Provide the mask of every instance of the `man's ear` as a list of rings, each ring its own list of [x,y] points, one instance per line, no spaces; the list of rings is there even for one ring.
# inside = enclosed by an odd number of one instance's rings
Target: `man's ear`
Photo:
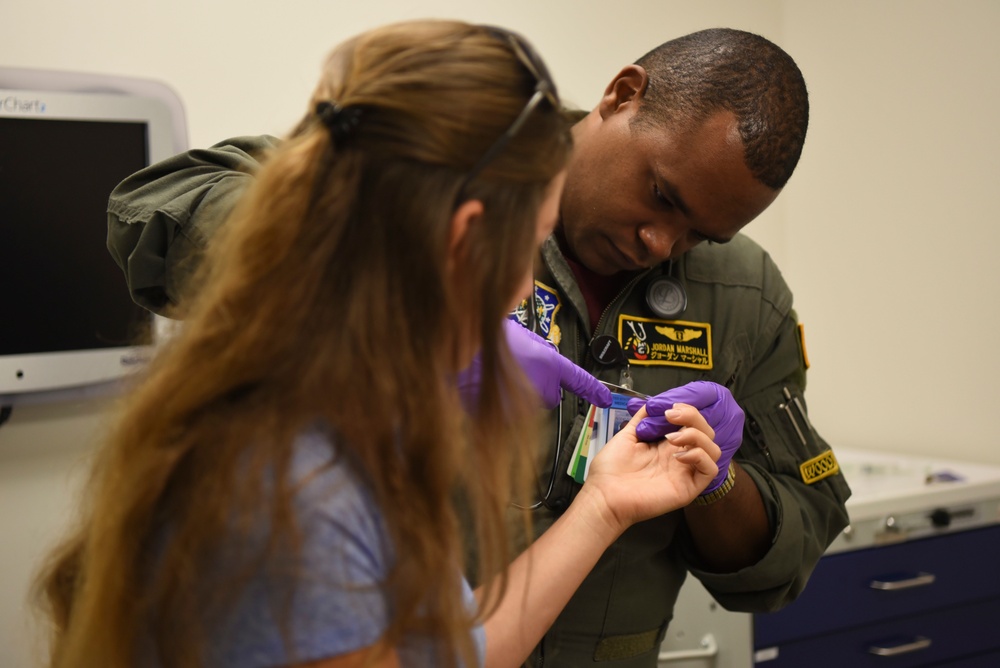
[[[648,83],[648,76],[644,68],[638,65],[632,64],[624,67],[613,79],[608,85],[602,97],[598,107],[601,117],[605,119],[618,111],[625,105],[638,102],[645,94]]]
[[[456,265],[456,261],[464,254],[464,242],[471,226],[480,219],[484,212],[484,204],[478,200],[467,200],[456,209],[451,218],[449,225],[449,237],[447,255],[449,269],[453,269]]]

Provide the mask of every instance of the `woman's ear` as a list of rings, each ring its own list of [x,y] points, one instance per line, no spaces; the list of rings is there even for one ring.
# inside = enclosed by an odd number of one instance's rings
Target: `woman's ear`
[[[648,83],[648,76],[645,70],[641,66],[633,64],[624,67],[608,85],[602,97],[598,107],[601,117],[605,119],[617,111],[625,104],[631,102],[637,102],[645,94]]]
[[[471,232],[475,225],[481,224],[485,208],[481,200],[473,200],[464,201],[454,212],[449,222],[448,241],[445,258],[444,277],[449,290],[460,303],[467,303],[477,282],[470,280],[471,244]],[[480,346],[478,329],[479,325],[471,315],[473,311],[466,311],[467,318],[454,324],[450,333],[456,343],[454,349],[459,356],[458,368],[466,368],[471,362],[475,352]]]
[[[454,270],[457,262],[461,260],[465,252],[465,240],[470,229],[482,216],[484,212],[484,204],[479,200],[467,200],[458,207],[453,214],[449,226],[449,237],[447,253],[448,266],[449,270]]]

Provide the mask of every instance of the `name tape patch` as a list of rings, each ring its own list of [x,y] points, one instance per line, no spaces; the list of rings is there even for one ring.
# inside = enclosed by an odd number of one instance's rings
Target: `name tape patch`
[[[649,366],[673,366],[700,369],[713,369],[710,324],[676,320],[660,320],[620,314],[618,325],[618,338],[630,364]]]
[[[828,450],[818,456],[804,462],[800,466],[800,472],[802,479],[805,484],[812,484],[840,472],[839,464],[836,459],[832,450]]]

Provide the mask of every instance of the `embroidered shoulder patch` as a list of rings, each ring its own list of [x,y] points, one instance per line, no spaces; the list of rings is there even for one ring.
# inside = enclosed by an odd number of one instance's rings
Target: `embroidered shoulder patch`
[[[532,329],[558,347],[561,341],[561,330],[555,321],[555,317],[561,305],[557,292],[552,288],[535,280],[533,294],[533,313],[529,312],[528,299],[523,300],[514,310],[512,317],[528,329]]]
[[[713,368],[712,353],[711,324],[676,320],[670,321],[623,315],[619,316],[617,336],[630,364],[649,366],[672,366],[705,369]]]
[[[800,466],[800,472],[802,479],[805,484],[812,484],[827,477],[840,473],[839,464],[836,459],[832,450],[828,450],[818,456],[803,462]]]

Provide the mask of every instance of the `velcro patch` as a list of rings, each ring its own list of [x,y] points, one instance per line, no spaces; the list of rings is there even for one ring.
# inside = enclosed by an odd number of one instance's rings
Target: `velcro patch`
[[[832,450],[828,450],[818,456],[804,462],[800,466],[800,472],[802,479],[805,484],[812,484],[827,477],[840,473],[839,463],[837,461]]]
[[[700,369],[713,369],[711,334],[711,324],[676,320],[660,320],[620,314],[618,325],[618,338],[630,364],[649,366],[673,366]]]
[[[808,370],[810,368],[810,364],[805,342],[804,325],[799,323],[797,328],[802,359],[804,368]]]
[[[656,649],[661,639],[662,627],[645,632],[630,634],[604,637],[597,644],[593,658],[594,662],[599,662],[615,660],[626,660]]]

